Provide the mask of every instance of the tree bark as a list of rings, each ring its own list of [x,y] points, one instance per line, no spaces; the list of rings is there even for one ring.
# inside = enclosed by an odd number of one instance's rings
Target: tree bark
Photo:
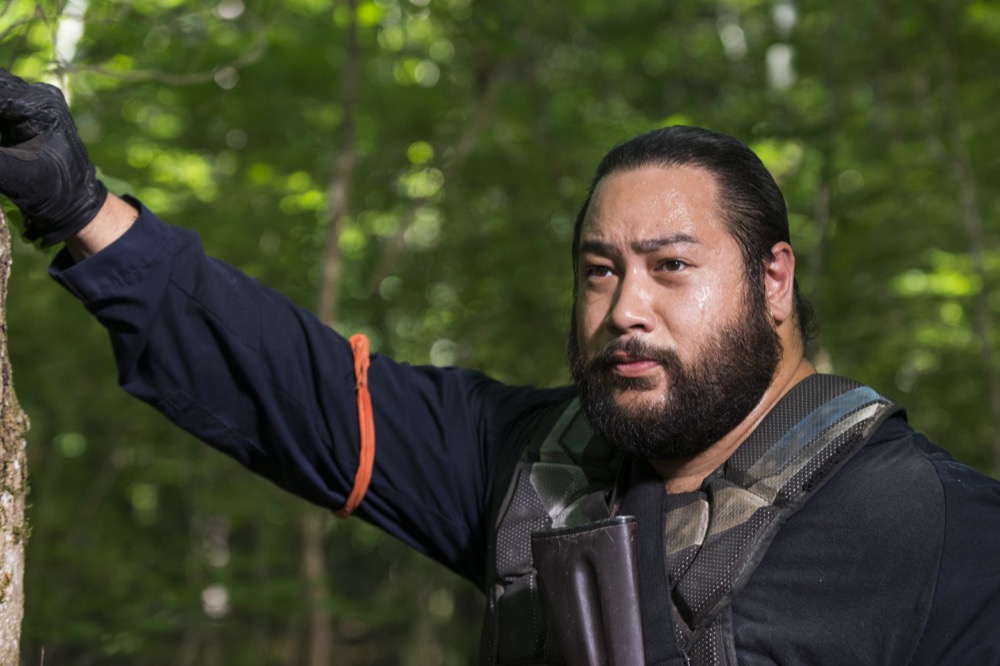
[[[15,666],[19,660],[19,646],[24,598],[23,580],[24,568],[24,547],[28,532],[24,516],[27,472],[25,457],[25,434],[29,426],[28,420],[20,407],[13,390],[12,375],[7,349],[6,298],[11,262],[10,235],[4,213],[0,209],[0,384],[0,482],[0,666]]]

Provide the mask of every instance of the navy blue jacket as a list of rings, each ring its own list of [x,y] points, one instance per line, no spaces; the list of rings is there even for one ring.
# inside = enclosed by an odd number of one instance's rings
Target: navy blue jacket
[[[225,264],[205,256],[194,232],[168,226],[144,208],[135,225],[112,246],[76,265],[64,251],[53,261],[52,275],[83,302],[110,332],[121,385],[187,430],[288,491],[322,507],[340,508],[351,489],[360,454],[352,355],[348,342],[305,310]],[[1000,664],[1000,485],[962,465],[894,418],[879,431],[877,442],[844,469],[855,471],[831,482],[783,527],[754,576],[734,602],[734,626],[742,663],[843,663],[830,650],[850,655],[859,628],[884,623],[884,633],[917,643],[913,664]],[[494,494],[504,492],[520,439],[513,434],[528,415],[564,402],[574,390],[506,386],[483,375],[462,369],[412,366],[374,354],[369,374],[377,437],[376,460],[371,486],[357,514],[482,587]],[[927,580],[918,586],[932,601],[928,617],[884,616],[895,604],[879,602],[879,589],[905,585],[911,567],[922,567]],[[909,483],[911,476],[927,485],[932,513],[925,520],[893,521],[883,530],[878,523],[906,509],[893,501],[891,475],[896,483]],[[861,542],[852,536],[867,520],[868,532],[882,538]],[[937,551],[915,556],[907,550],[918,544],[936,544]],[[845,604],[869,609],[845,615]],[[835,592],[809,593],[817,585]]]

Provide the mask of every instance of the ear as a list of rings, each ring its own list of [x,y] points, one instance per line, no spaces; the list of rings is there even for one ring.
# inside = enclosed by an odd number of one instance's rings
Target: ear
[[[765,292],[771,316],[777,326],[794,317],[795,304],[794,297],[795,259],[793,250],[787,242],[781,241],[771,248],[772,258],[765,263]]]

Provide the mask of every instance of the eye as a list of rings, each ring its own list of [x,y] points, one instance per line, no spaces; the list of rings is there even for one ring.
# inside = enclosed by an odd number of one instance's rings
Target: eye
[[[614,274],[614,268],[605,264],[588,264],[583,267],[583,276],[585,280],[597,280],[601,278],[609,277]]]
[[[680,259],[668,259],[661,261],[658,265],[658,269],[668,272],[676,272],[686,268],[690,265]]]
[[[613,270],[611,266],[598,264],[592,264],[585,266],[583,273],[586,279],[594,279],[607,277],[613,274]]]

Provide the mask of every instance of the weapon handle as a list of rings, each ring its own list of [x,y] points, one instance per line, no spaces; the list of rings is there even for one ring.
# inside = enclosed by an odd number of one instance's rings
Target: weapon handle
[[[531,534],[532,553],[539,584],[555,622],[564,657],[569,664],[585,666],[644,666],[645,658],[640,608],[636,548],[636,519],[632,516],[618,516],[579,527],[539,530]]]

